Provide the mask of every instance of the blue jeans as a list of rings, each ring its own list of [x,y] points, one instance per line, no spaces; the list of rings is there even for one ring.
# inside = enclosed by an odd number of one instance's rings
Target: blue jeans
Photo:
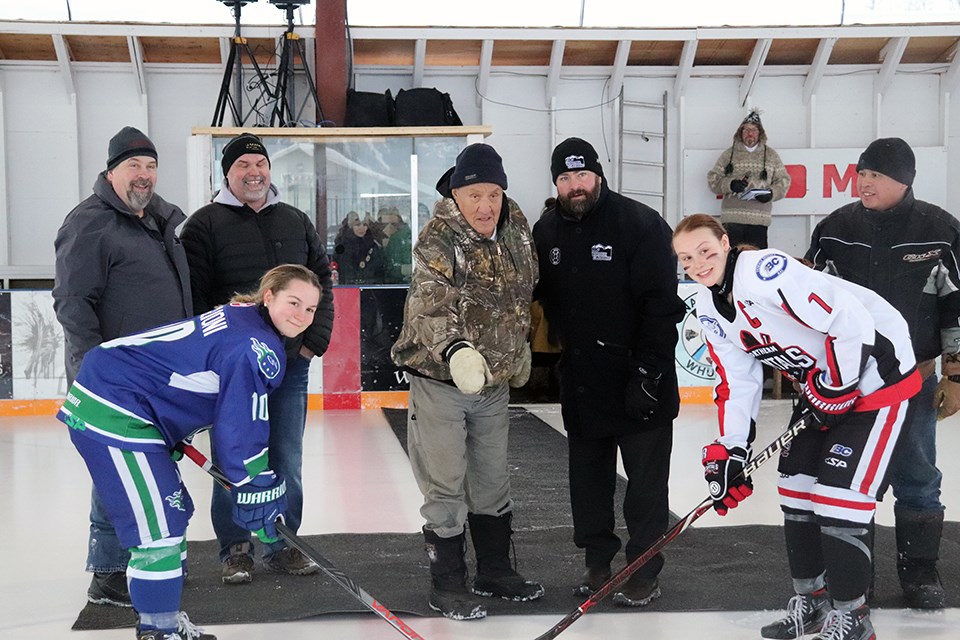
[[[269,441],[269,467],[285,479],[287,508],[284,518],[286,525],[296,533],[302,521],[303,500],[302,471],[303,438],[307,406],[307,386],[310,361],[299,356],[287,363],[285,375],[280,385],[269,397],[270,436]],[[219,556],[222,562],[230,555],[230,546],[251,541],[250,532],[236,524],[232,518],[233,500],[226,490],[214,483],[211,510],[211,518],[220,548]],[[287,547],[286,543],[282,540],[265,546],[264,557],[268,559],[273,553]]]
[[[935,374],[924,380],[921,391],[911,400],[904,428],[892,458],[889,471],[890,486],[896,499],[895,506],[899,509],[922,512],[939,512],[945,510],[940,500],[942,474],[936,466],[936,410],[933,406],[933,399],[938,380]]]
[[[109,518],[102,502],[95,488],[92,488],[91,495],[90,525],[86,571],[101,573],[113,573],[126,571],[127,566],[130,555],[126,548],[120,543],[115,530]]]

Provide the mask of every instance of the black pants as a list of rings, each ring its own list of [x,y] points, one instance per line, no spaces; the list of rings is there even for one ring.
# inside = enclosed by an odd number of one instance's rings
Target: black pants
[[[764,249],[768,248],[768,226],[734,223],[725,223],[724,226],[728,235],[731,247],[735,247],[742,244],[751,245],[758,249]]]
[[[672,440],[672,426],[668,425],[654,430],[598,439],[590,439],[568,435],[570,492],[574,527],[574,541],[577,547],[585,550],[586,567],[601,567],[611,562],[621,547],[621,542],[615,531],[615,515],[614,500],[617,472],[617,448],[621,452],[628,481],[622,512],[630,536],[625,549],[628,562],[639,556],[667,529],[669,520],[668,481]],[[657,576],[663,565],[663,557],[657,556],[639,569],[636,574],[647,577]]]

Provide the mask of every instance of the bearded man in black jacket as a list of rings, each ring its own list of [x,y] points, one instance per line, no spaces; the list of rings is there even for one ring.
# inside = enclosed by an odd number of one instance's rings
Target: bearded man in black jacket
[[[550,326],[558,332],[563,351],[559,364],[562,419],[568,438],[570,486],[575,545],[585,550],[586,570],[573,593],[588,596],[611,576],[611,563],[622,545],[615,531],[614,496],[619,448],[629,482],[622,510],[629,534],[625,550],[628,563],[640,555],[668,528],[668,466],[672,447],[672,424],[680,406],[673,352],[678,338],[677,327],[685,308],[677,293],[676,261],[671,250],[671,228],[654,210],[608,189],[596,151],[584,139],[569,138],[558,145],[552,154],[551,169],[558,193],[557,203],[544,213],[533,229],[541,276],[533,298],[541,300]],[[665,562],[660,554],[636,571],[614,596],[614,603],[625,606],[644,606],[660,595],[657,577]]]

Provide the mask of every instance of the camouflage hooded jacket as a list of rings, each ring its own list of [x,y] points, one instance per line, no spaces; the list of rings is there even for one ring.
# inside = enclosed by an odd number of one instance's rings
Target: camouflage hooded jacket
[[[493,376],[493,387],[510,379],[530,329],[530,306],[533,290],[538,278],[538,263],[528,222],[515,202],[505,197],[495,240],[484,237],[471,227],[449,196],[437,203],[433,216],[421,233],[414,250],[414,270],[404,309],[404,323],[400,336],[390,352],[396,365],[437,380],[451,381],[451,374],[443,353],[455,341],[468,340],[485,358]]]

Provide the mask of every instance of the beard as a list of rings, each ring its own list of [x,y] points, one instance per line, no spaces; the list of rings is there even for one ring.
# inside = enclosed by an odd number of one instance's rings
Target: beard
[[[558,202],[562,209],[568,213],[578,218],[582,217],[586,213],[592,210],[600,198],[601,182],[598,178],[593,189],[588,190],[584,189],[578,189],[570,192],[563,196],[558,196]],[[572,198],[583,195],[586,198],[573,202]]]
[[[142,211],[152,198],[154,194],[153,183],[146,180],[139,180],[131,183],[127,191],[127,195],[128,203],[132,210],[137,211]],[[139,192],[133,187],[147,188],[146,192]]]

